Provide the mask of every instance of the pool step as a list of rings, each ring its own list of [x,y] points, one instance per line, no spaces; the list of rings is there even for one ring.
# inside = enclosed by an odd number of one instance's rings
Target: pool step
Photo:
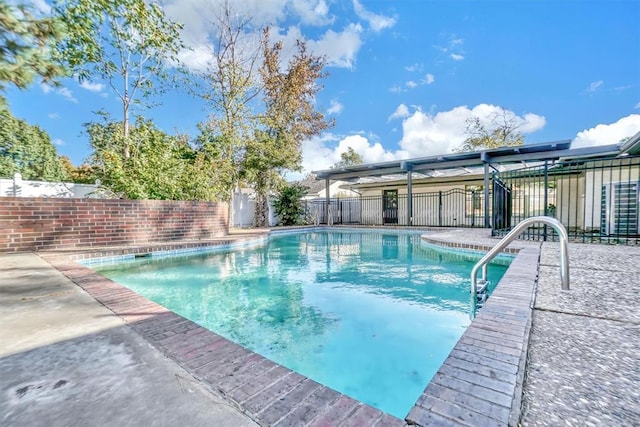
[[[488,297],[488,290],[490,282],[482,279],[478,281],[478,286],[476,292],[476,310],[482,307],[486,301]]]

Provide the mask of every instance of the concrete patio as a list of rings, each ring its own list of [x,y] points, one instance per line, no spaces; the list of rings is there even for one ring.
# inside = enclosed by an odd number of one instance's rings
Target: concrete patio
[[[174,362],[163,355],[110,311],[35,254],[0,255],[0,315],[2,322],[0,329],[0,395],[0,424],[7,426],[134,426],[147,425],[170,426],[252,426],[257,425],[225,401],[214,395]]]
[[[565,293],[559,289],[559,254],[557,245],[544,243],[541,254],[540,273],[535,302],[523,399],[522,426],[559,425],[588,426],[640,426],[640,291],[640,247],[601,245],[571,244],[569,248],[571,272],[571,290]]]

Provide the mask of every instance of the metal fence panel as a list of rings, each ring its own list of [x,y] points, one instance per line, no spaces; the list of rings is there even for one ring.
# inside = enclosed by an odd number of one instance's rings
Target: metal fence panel
[[[578,160],[562,162],[507,172],[499,172],[493,175],[506,184],[513,193],[511,220],[511,226],[530,216],[545,215],[555,217],[565,226],[570,237],[573,241],[603,243],[640,244],[640,155],[615,158],[592,160]],[[546,227],[531,227],[523,238],[538,240],[557,240],[556,232]],[[500,236],[506,234],[510,228],[494,227],[494,234]]]
[[[454,189],[447,191],[416,193],[412,195],[413,214],[412,221],[413,226],[438,227],[483,227],[484,221],[484,194],[482,190],[476,189]],[[397,208],[392,211],[388,208],[385,212],[383,196],[368,196],[356,198],[330,198],[330,215],[332,224],[393,225],[408,225],[407,210],[407,195],[399,194],[397,198]],[[307,202],[307,210],[310,223],[316,222],[322,224],[326,224],[325,211],[326,199],[314,199]]]

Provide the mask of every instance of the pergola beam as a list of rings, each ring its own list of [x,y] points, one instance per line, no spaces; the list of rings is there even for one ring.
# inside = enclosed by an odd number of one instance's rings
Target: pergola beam
[[[619,145],[614,145],[569,149],[571,141],[567,140],[543,144],[534,144],[515,147],[505,147],[480,151],[410,159],[401,161],[391,161],[375,163],[364,165],[358,165],[335,169],[320,170],[316,172],[318,179],[346,180],[363,177],[377,177],[387,175],[402,174],[409,171],[416,172],[423,170],[448,169],[462,167],[482,166],[486,163],[519,163],[525,161],[538,161],[551,160],[566,157],[577,157],[619,152]]]

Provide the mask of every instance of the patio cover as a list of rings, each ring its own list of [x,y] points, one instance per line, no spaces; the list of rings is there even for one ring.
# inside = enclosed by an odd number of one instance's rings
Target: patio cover
[[[625,144],[617,144],[570,149],[571,140],[566,140],[536,144],[527,144],[519,146],[483,150],[409,159],[366,164],[315,171],[317,179],[325,179],[327,189],[331,180],[353,181],[363,177],[381,177],[401,174],[406,175],[407,183],[407,224],[412,226],[412,181],[414,173],[426,173],[438,170],[484,166],[484,196],[485,227],[490,227],[489,208],[489,186],[490,168],[496,169],[495,165],[531,162],[544,162],[562,159],[584,158],[606,156],[620,154],[622,149],[628,147],[630,142],[640,138],[640,133],[635,135]],[[325,207],[325,218],[328,218],[328,211],[331,197],[327,191]]]

